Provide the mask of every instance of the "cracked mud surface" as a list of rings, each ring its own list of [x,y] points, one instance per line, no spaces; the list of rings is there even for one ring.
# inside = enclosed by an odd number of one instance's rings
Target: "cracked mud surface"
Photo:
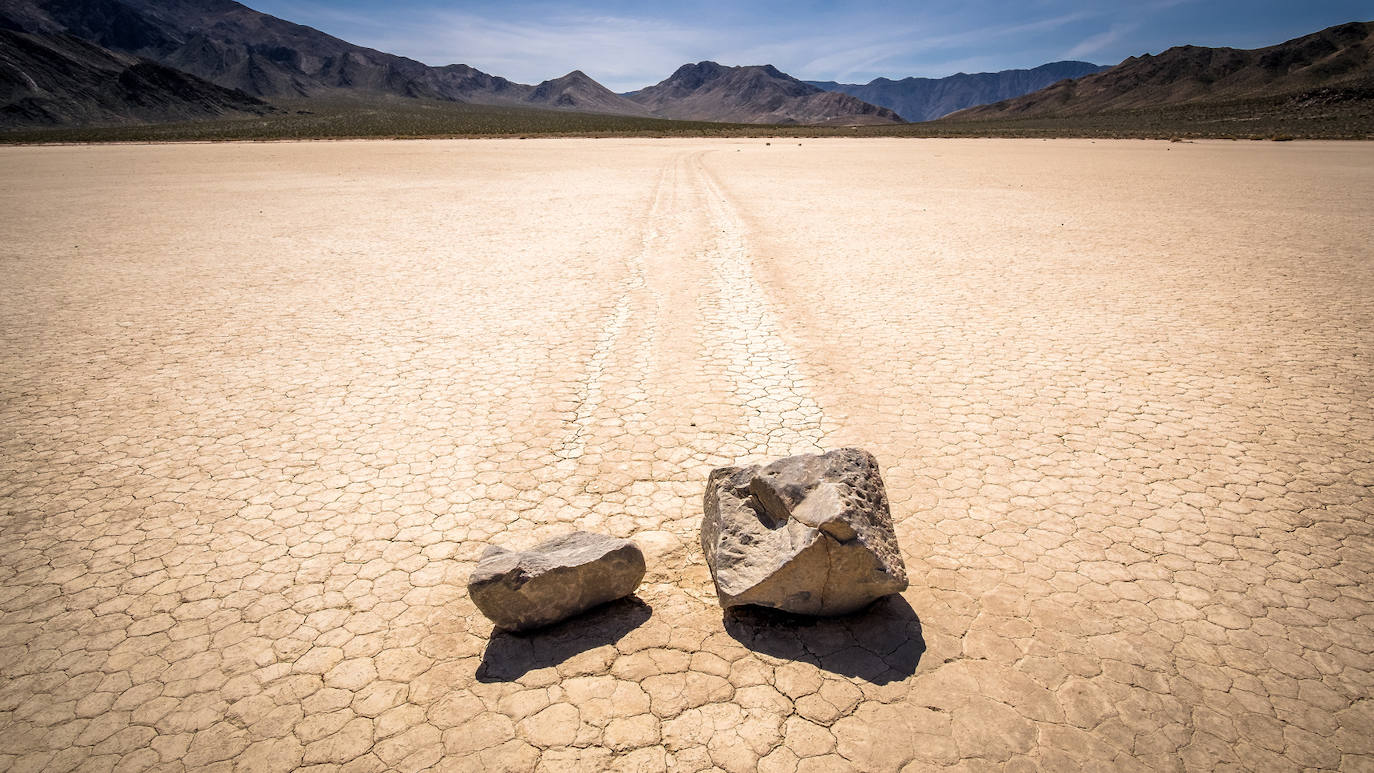
[[[55,770],[924,770],[932,768],[1046,770],[1374,769],[1374,262],[1374,146],[1368,144],[967,141],[608,141],[565,140],[0,148],[0,697],[0,771]],[[799,624],[765,613],[721,614],[697,542],[702,490],[710,468],[853,444],[874,452],[882,467],[912,587],[856,617]],[[577,527],[637,539],[650,561],[639,595],[534,636],[494,635],[466,596],[464,581],[488,541],[522,549]]]

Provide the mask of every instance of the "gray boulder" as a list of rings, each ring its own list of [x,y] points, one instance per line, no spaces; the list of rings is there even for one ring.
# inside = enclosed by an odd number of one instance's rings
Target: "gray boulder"
[[[862,449],[845,448],[818,455],[793,456],[762,466],[718,468],[710,474],[705,497],[701,543],[723,608],[753,604],[807,615],[838,615],[856,611],[878,598],[904,590],[908,584],[876,458]]]
[[[643,578],[646,568],[643,553],[632,541],[588,532],[578,531],[543,543],[528,551],[515,552],[492,546],[483,555],[468,581],[469,594],[478,609],[498,627],[510,631],[523,631],[549,625],[597,606],[634,593]]]

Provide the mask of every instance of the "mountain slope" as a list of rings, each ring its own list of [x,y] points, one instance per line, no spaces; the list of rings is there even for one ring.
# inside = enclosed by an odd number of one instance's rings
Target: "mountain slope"
[[[1156,56],[1132,57],[1101,73],[1054,85],[1025,96],[955,113],[948,120],[1080,116],[1117,111],[1232,103],[1241,111],[1246,100],[1268,100],[1289,95],[1293,111],[1320,110],[1334,101],[1367,100],[1374,104],[1374,22],[1349,22],[1267,48],[1248,50],[1186,46],[1171,48]]]
[[[113,52],[69,35],[31,34],[0,28],[0,129],[63,125],[107,125],[184,120],[267,113],[273,108],[259,100],[148,60]]]
[[[844,84],[831,81],[804,81],[821,89],[849,94],[872,104],[889,108],[908,121],[932,120],[965,108],[999,101],[1031,93],[1061,80],[1081,77],[1105,70],[1105,66],[1077,61],[1061,61],[1045,64],[1032,69],[1018,69],[972,74],[961,73],[938,79],[910,77],[897,80],[878,78],[866,84]]]
[[[531,105],[573,110],[581,112],[626,115],[649,116],[649,111],[640,105],[612,92],[579,70],[575,70],[565,76],[543,82],[534,87],[523,100]]]
[[[500,105],[530,104],[561,109],[643,115],[643,109],[616,96],[584,75],[564,84],[532,86],[514,83],[461,64],[438,67],[352,44],[314,29],[261,13],[231,0],[0,0],[0,9],[27,31],[71,34],[119,52],[146,57],[221,85],[268,98],[387,95]]]
[[[678,119],[777,124],[867,124],[898,123],[902,120],[889,109],[869,104],[855,97],[837,92],[828,92],[782,73],[770,65],[735,67],[727,67],[711,61],[683,65],[667,79],[655,85],[624,96],[659,116]]]
[[[170,0],[146,3],[139,0],[2,0],[10,15],[21,20],[29,31],[65,32],[119,52],[147,57],[222,85],[264,97],[307,96],[328,88],[364,89],[387,83],[385,90],[422,90],[410,82],[422,76],[424,65],[357,47],[307,27],[292,24],[224,0]]]

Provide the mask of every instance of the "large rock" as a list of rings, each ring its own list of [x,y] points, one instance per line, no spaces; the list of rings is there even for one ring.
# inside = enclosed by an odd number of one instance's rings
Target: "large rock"
[[[644,577],[646,567],[643,553],[632,541],[588,532],[575,532],[543,543],[528,551],[515,552],[492,546],[483,555],[468,581],[469,594],[479,610],[498,627],[511,631],[522,631],[545,626],[634,592]]]
[[[872,455],[858,448],[846,448],[819,455],[802,455],[782,459],[763,466],[717,468],[711,473],[705,494],[702,545],[723,608],[753,604],[808,615],[837,615],[856,611],[880,597],[905,590],[908,583],[877,462]]]

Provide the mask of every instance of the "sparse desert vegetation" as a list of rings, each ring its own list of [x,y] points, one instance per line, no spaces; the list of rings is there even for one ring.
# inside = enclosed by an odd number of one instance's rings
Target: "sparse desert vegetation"
[[[1083,116],[1005,118],[859,126],[809,126],[712,123],[419,100],[282,102],[277,112],[261,116],[143,125],[31,129],[0,132],[0,143],[208,141],[376,138],[541,137],[974,137],[1069,137],[1167,139],[1174,137],[1236,139],[1270,139],[1282,136],[1305,139],[1374,139],[1374,101],[1367,95],[1337,93],[1318,109],[1297,113],[1285,106],[1291,97],[1213,105],[1148,108]]]

